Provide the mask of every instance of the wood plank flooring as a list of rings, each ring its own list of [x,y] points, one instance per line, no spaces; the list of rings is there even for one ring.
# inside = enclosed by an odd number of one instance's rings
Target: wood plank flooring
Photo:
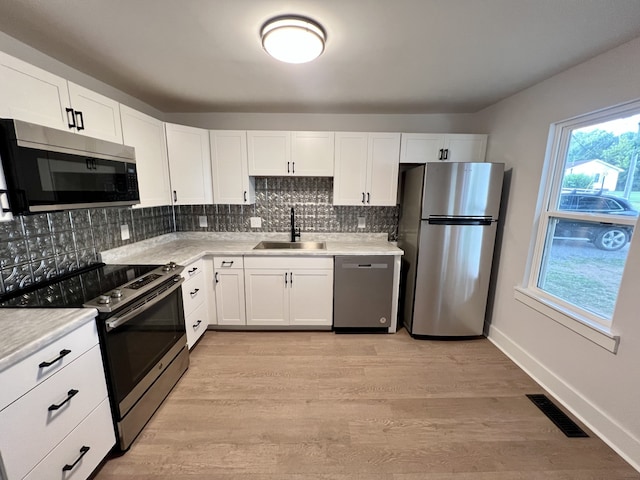
[[[640,475],[597,437],[567,439],[524,395],[545,392],[486,339],[448,342],[412,340],[404,330],[394,335],[337,335],[327,332],[208,332],[192,352],[190,368],[126,454],[108,460],[94,478],[98,480],[242,480],[553,480],[640,479]]]

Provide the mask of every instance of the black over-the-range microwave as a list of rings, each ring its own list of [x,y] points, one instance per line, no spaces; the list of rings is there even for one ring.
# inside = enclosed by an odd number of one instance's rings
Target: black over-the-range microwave
[[[0,158],[7,188],[0,191],[3,197],[2,210],[17,214],[26,214],[67,209],[109,206],[126,206],[139,203],[139,195],[134,148],[119,144],[16,120],[0,119]]]

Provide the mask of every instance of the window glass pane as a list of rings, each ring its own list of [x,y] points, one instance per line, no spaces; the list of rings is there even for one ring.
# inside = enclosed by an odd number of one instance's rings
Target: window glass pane
[[[636,216],[640,206],[640,162],[637,155],[640,150],[640,114],[572,130],[564,163],[560,198],[554,204],[558,209],[579,212],[605,214],[620,214]],[[605,201],[612,198],[620,200],[613,203]],[[597,197],[603,197],[604,201],[600,201]]]
[[[559,218],[550,218],[542,265],[538,281],[539,288],[563,300],[606,319],[612,318],[614,308],[628,250],[628,241],[632,232],[632,227],[621,225],[604,225],[594,222],[575,221]]]

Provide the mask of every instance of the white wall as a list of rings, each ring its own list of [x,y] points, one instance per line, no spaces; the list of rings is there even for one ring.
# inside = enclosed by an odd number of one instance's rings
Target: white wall
[[[474,115],[470,114],[327,114],[301,113],[273,113],[267,114],[249,113],[174,113],[165,115],[165,121],[211,129],[284,130],[306,130],[396,132],[439,133],[472,133]]]
[[[621,338],[618,354],[611,353],[515,300],[513,287],[522,285],[536,217],[536,210],[550,124],[582,114],[640,98],[640,37],[542,82],[477,113],[476,129],[489,134],[487,158],[497,162],[505,162],[512,175],[490,329],[490,339],[516,361],[600,435],[640,471],[640,332],[638,289],[640,279],[640,234],[636,233],[632,241],[614,318],[614,330]]]

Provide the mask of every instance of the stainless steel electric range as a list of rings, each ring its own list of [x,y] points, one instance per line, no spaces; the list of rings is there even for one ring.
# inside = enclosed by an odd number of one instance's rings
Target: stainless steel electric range
[[[123,451],[127,449],[188,367],[189,362],[182,299],[181,285],[184,280],[180,274],[183,268],[172,262],[165,265],[112,265],[98,264],[45,283],[29,287],[21,291],[0,295],[0,307],[72,308],[77,307],[89,307],[98,309],[97,323],[119,449]]]

